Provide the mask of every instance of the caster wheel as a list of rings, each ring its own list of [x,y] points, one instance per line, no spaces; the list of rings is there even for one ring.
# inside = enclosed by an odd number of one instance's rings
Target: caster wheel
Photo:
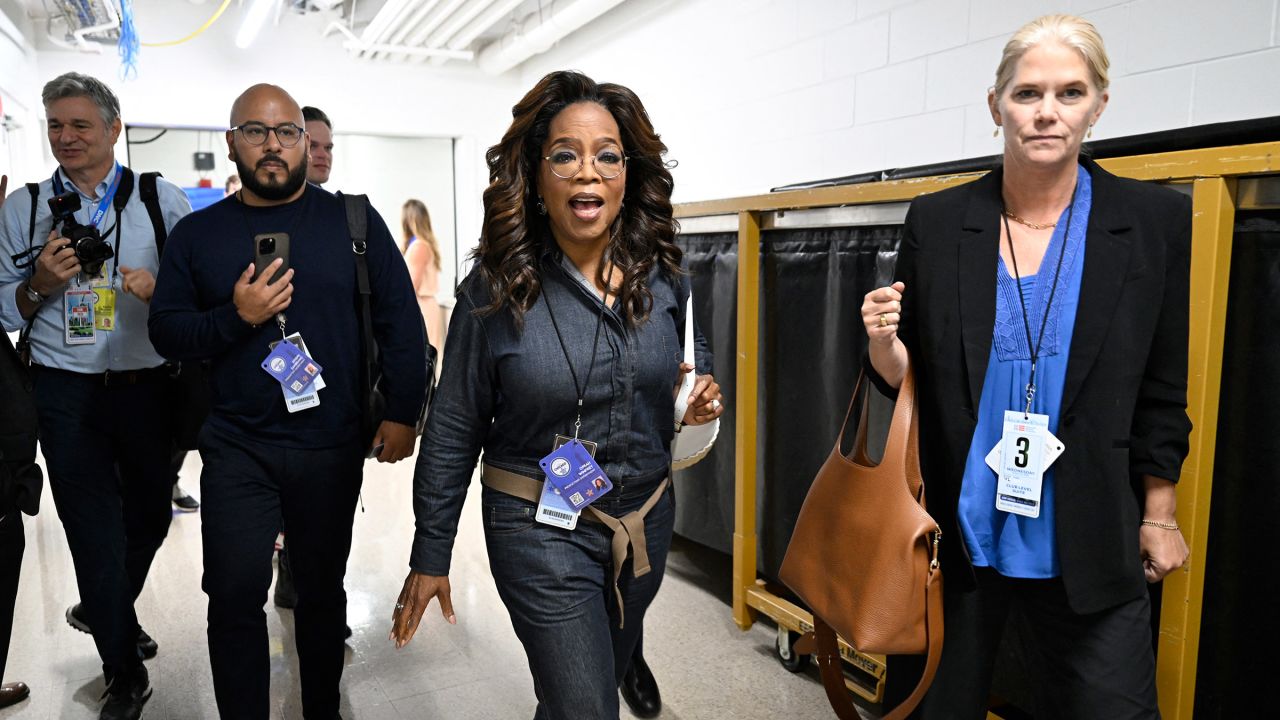
[[[799,638],[799,634],[792,632],[780,627],[775,647],[778,659],[784,668],[790,672],[797,673],[805,669],[810,663],[810,655],[795,652],[794,645]]]

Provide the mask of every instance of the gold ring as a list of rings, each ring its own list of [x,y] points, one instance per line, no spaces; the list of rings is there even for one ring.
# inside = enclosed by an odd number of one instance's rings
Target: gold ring
[[[881,313],[879,316],[879,327],[885,327],[889,325],[887,320],[886,313]]]

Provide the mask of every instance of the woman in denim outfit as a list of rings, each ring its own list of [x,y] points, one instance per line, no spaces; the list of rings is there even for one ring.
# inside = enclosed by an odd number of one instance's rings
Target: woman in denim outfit
[[[597,83],[576,72],[556,72],[545,77],[513,108],[513,123],[500,143],[489,149],[490,184],[484,195],[485,218],[474,269],[462,283],[447,340],[442,375],[414,478],[415,535],[408,576],[397,603],[391,637],[401,646],[411,640],[427,604],[435,597],[449,622],[454,622],[448,574],[451,552],[468,483],[482,449],[484,526],[491,570],[529,660],[538,701],[536,720],[607,720],[619,717],[617,686],[628,666],[645,612],[660,586],[675,518],[669,482],[675,387],[688,367],[679,363],[688,286],[670,203],[673,181],[662,158],[666,151],[637,96],[624,86]],[[544,476],[538,462],[551,452],[558,434],[596,443],[594,456],[614,488],[583,511],[574,530],[535,521]],[[701,374],[693,391],[685,423],[708,423],[721,414],[719,387],[709,374]],[[699,357],[699,372],[709,373],[709,356]]]

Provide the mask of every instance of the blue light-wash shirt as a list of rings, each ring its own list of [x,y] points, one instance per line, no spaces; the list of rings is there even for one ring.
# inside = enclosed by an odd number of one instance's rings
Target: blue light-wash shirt
[[[997,263],[997,293],[995,330],[978,411],[978,422],[966,461],[958,509],[959,524],[974,566],[990,567],[1006,577],[1042,579],[1061,575],[1055,531],[1055,470],[1053,466],[1044,474],[1039,518],[1028,518],[995,509],[996,474],[984,460],[1002,436],[1005,410],[1024,410],[1026,385],[1030,377],[1030,351],[1025,327],[1029,325],[1034,343],[1042,325],[1058,259],[1066,242],[1060,275],[1049,313],[1036,371],[1036,392],[1031,412],[1048,415],[1050,432],[1057,433],[1069,353],[1078,305],[1088,221],[1091,207],[1091,178],[1082,166],[1078,171],[1077,189],[1073,208],[1064,209],[1036,275],[1022,277],[1021,284],[1029,316],[1025,324],[1017,282],[1001,257]],[[1069,212],[1072,216],[1068,238],[1066,225]]]
[[[119,223],[119,253],[103,265],[108,277],[115,273],[116,305],[116,330],[97,332],[94,344],[72,346],[65,343],[63,289],[51,296],[36,312],[31,338],[32,359],[35,364],[81,373],[97,373],[157,367],[165,362],[148,340],[148,304],[121,290],[123,278],[115,272],[117,264],[158,274],[159,258],[151,219],[139,195],[139,174],[135,173],[134,187],[120,219],[112,206],[108,208],[98,228],[104,232]],[[21,186],[6,198],[0,219],[0,324],[9,332],[21,330],[27,323],[18,310],[16,294],[35,268],[18,269],[10,256],[28,250],[31,198],[26,186]],[[159,177],[157,189],[166,230],[171,230],[178,220],[190,212],[190,203],[181,188]],[[60,168],[56,171],[67,189],[81,195],[81,208],[74,216],[79,223],[87,225],[114,178],[114,171],[93,189],[78,188]],[[52,177],[40,182],[34,237],[30,242],[37,246],[45,244],[53,224],[48,200],[54,196]],[[115,250],[115,234],[107,240]]]

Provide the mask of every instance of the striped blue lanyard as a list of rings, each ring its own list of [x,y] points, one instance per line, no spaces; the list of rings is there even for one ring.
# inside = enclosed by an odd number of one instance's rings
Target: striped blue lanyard
[[[89,223],[95,227],[99,227],[108,209],[111,205],[118,188],[123,172],[122,166],[116,162],[114,177],[105,194],[98,202]],[[66,192],[65,186],[56,170],[52,179],[55,196],[61,196]]]

